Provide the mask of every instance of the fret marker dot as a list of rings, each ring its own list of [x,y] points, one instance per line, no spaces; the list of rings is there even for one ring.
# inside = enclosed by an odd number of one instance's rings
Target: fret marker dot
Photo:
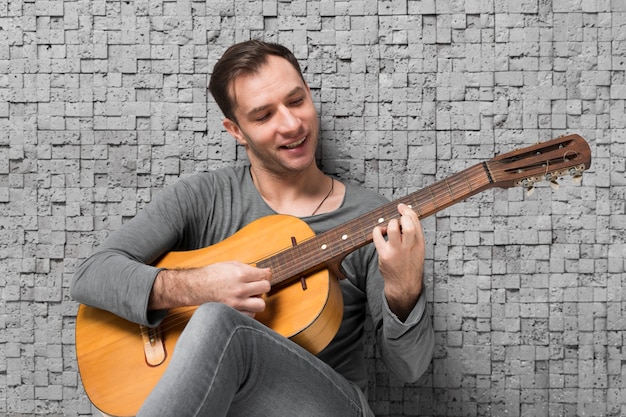
[[[347,240],[348,236],[344,234],[342,237],[342,240]]]
[[[383,223],[384,222],[384,218],[379,218],[378,221],[378,223]]]
[[[323,250],[327,249],[327,245],[325,244],[324,243],[321,247],[322,251]]]

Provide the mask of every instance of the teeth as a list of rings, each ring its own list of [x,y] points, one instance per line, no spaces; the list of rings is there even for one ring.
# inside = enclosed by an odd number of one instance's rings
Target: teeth
[[[292,149],[299,146],[305,141],[306,137],[299,141],[289,145],[285,145],[286,148],[291,149]]]

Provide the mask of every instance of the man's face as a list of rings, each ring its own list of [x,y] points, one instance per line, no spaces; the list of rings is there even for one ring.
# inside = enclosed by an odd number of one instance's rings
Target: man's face
[[[286,59],[269,55],[267,62],[257,73],[237,77],[229,90],[235,102],[234,111],[237,123],[226,118],[224,125],[228,132],[241,144],[245,146],[252,166],[256,169],[261,169],[276,175],[283,175],[296,172],[304,171],[314,163],[319,130],[318,118],[311,96],[309,87]]]

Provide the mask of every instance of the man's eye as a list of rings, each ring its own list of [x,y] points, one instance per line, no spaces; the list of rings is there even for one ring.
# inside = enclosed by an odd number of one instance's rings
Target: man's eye
[[[268,112],[257,117],[256,120],[259,121],[259,122],[268,120],[270,118],[270,114]]]
[[[291,101],[292,105],[298,105],[303,104],[301,103],[305,100],[302,98],[298,98]]]

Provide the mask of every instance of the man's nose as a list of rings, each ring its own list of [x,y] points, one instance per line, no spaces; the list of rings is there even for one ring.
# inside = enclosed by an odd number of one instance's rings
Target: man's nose
[[[299,118],[286,106],[282,106],[280,109],[280,128],[286,132],[292,131],[298,129],[301,122]]]

